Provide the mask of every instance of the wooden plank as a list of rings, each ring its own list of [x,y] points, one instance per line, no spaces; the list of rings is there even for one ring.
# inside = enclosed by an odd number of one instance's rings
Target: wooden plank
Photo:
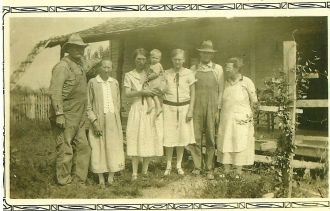
[[[304,108],[311,108],[324,107],[328,107],[328,99],[318,99],[316,100],[298,100],[297,103],[297,107]]]
[[[297,160],[293,160],[292,163],[292,167],[294,168],[298,168],[315,169],[319,169],[324,168],[325,164],[316,162],[305,161]],[[266,163],[271,164],[272,162],[272,157],[268,156],[259,155],[255,155],[255,161],[258,162]]]
[[[255,150],[264,151],[268,151],[272,152],[276,150],[277,146],[277,141],[275,140],[256,140],[255,143]]]
[[[273,112],[277,112],[279,109],[279,107],[275,106],[265,106],[261,105],[260,107],[259,105],[259,109],[260,111]]]
[[[322,144],[316,143],[318,144],[309,143],[305,143],[300,140],[296,140],[296,144],[295,155],[305,156],[309,157],[318,158],[324,157],[327,153],[328,147],[327,142]],[[255,141],[255,150],[259,151],[268,152],[273,152],[276,150],[277,146],[277,142],[276,140],[268,139],[260,139]]]
[[[317,141],[328,142],[329,138],[330,137],[318,136],[309,136],[301,135],[297,135],[296,138],[296,140],[304,140],[313,141]]]
[[[328,149],[327,147],[319,147],[306,144],[297,144],[297,149],[296,147],[295,154],[298,155],[308,156],[310,157],[319,158],[323,156],[324,158],[325,154],[323,153],[326,153]]]
[[[304,76],[304,78],[311,79],[315,79],[319,78],[319,73],[306,73]]]
[[[275,106],[265,106],[261,105],[260,107],[259,105],[259,111],[270,112],[277,112],[279,109],[279,107]],[[296,113],[303,113],[303,109],[296,109]]]

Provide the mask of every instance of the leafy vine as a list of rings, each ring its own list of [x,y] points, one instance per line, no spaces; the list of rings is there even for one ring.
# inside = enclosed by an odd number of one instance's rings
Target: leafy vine
[[[299,124],[297,120],[294,126],[292,123],[292,109],[293,97],[290,93],[290,87],[288,81],[288,75],[283,71],[279,71],[281,72],[270,79],[265,81],[265,89],[260,92],[260,104],[268,106],[275,106],[278,108],[275,114],[279,121],[279,125],[280,134],[278,138],[277,147],[276,151],[274,152],[273,161],[275,173],[276,188],[278,197],[286,197],[288,193],[288,188],[289,184],[293,179],[293,175],[290,174],[291,164],[290,160],[294,153],[296,147],[294,141],[295,128]],[[320,58],[316,56],[315,57],[302,63],[298,52],[298,63],[296,66],[296,91],[297,99],[303,99],[307,98],[307,91],[309,87],[309,81],[306,79],[308,74],[315,73],[319,74],[319,71],[313,69],[313,64]]]

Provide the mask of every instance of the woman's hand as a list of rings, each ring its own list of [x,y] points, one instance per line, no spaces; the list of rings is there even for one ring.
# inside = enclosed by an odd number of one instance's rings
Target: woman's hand
[[[95,135],[100,136],[102,136],[102,129],[101,131],[98,125],[96,120],[95,122],[94,120],[93,124],[93,128]]]
[[[215,124],[218,125],[220,120],[220,114],[221,110],[219,109],[218,108],[215,114]]]
[[[193,117],[193,113],[190,109],[187,113],[186,118],[186,122],[190,122],[192,119]]]
[[[161,91],[155,88],[153,89],[146,88],[148,89],[145,89],[141,91],[141,95],[145,97],[149,97],[157,95],[160,95],[161,93]]]

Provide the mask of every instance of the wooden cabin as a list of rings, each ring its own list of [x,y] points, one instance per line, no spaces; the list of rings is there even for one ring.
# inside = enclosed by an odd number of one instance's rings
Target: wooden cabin
[[[180,48],[186,50],[186,66],[189,67],[194,59],[198,58],[197,48],[203,40],[212,40],[215,47],[218,51],[215,55],[214,61],[219,64],[224,65],[225,60],[231,56],[241,56],[245,62],[243,73],[254,81],[257,88],[262,88],[265,78],[272,76],[283,68],[283,41],[296,41],[299,63],[303,63],[315,56],[319,58],[318,62],[312,67],[320,73],[311,77],[308,99],[319,99],[322,103],[313,103],[312,107],[305,107],[302,116],[302,129],[316,129],[318,133],[327,138],[328,124],[328,110],[327,106],[328,90],[327,70],[328,62],[327,35],[327,17],[241,17],[229,18],[219,17],[205,18],[185,17],[135,18],[112,18],[102,24],[89,29],[77,32],[88,43],[103,41],[109,41],[110,55],[114,65],[115,76],[121,85],[125,74],[134,68],[133,53],[134,49],[142,47],[149,51],[157,47],[162,53],[162,65],[166,69],[171,66],[170,55],[171,49]],[[52,47],[65,44],[70,34],[50,39],[46,47]],[[122,100],[123,116],[127,115],[129,108],[129,101],[123,96]],[[61,51],[61,56],[65,55]]]
[[[283,64],[283,41],[294,40],[298,43],[298,52],[301,52],[303,60],[310,57],[315,53],[320,57],[320,62],[317,67],[319,71],[325,71],[327,68],[327,19],[323,17],[269,17],[217,18],[113,18],[102,24],[86,30],[78,32],[87,43],[109,40],[110,53],[116,72],[116,77],[120,83],[125,73],[134,68],[134,62],[132,56],[134,49],[141,47],[150,50],[157,48],[163,52],[162,63],[165,69],[171,67],[170,54],[171,50],[177,48],[183,48],[187,53],[187,60],[186,64],[189,68],[192,59],[198,57],[196,50],[202,41],[208,39],[213,41],[214,45],[218,52],[215,56],[214,61],[219,64],[223,65],[226,59],[231,56],[239,56],[243,57],[245,66],[243,74],[251,78],[255,83],[257,87],[262,87],[265,78],[271,76],[282,68]],[[327,81],[319,79],[311,87],[310,98],[319,99],[326,99],[328,95],[327,90]],[[47,47],[52,47],[58,45],[62,45],[67,39],[69,35],[65,35],[60,37],[55,38],[48,43]]]

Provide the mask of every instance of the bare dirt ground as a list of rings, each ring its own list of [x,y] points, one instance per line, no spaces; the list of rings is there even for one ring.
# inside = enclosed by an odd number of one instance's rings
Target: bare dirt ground
[[[198,177],[190,175],[185,175],[187,176],[182,177],[175,181],[170,183],[163,187],[158,188],[154,187],[147,188],[143,190],[142,191],[142,198],[160,198],[164,199],[185,198],[199,198],[202,194],[202,190],[206,187],[207,183],[207,181],[205,177],[198,176]]]

